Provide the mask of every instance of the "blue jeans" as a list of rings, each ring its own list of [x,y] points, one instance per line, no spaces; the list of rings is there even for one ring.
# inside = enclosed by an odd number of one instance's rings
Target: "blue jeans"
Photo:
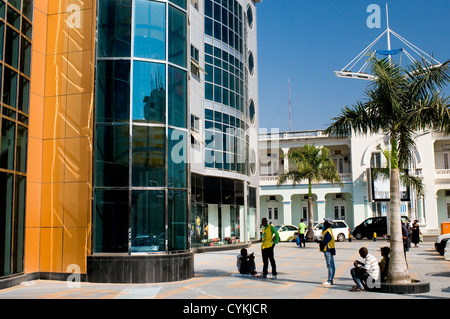
[[[354,269],[351,269],[351,275],[354,281],[360,289],[365,289],[364,285],[366,281],[369,276],[367,273],[360,270],[356,268],[352,268]]]
[[[335,274],[335,268],[334,257],[331,253],[327,251],[328,252],[324,252],[326,263],[328,270],[328,282],[331,284],[333,284],[333,282]]]

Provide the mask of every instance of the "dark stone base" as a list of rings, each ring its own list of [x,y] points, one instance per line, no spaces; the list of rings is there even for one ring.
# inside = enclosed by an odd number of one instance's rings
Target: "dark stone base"
[[[410,284],[398,284],[382,283],[381,285],[381,289],[379,289],[379,292],[387,293],[400,294],[413,294],[426,293],[430,291],[430,283],[428,282],[414,281]]]
[[[153,283],[172,282],[186,280],[194,277],[194,252],[187,252],[176,254],[134,255],[127,255],[87,256],[87,282],[100,283]]]

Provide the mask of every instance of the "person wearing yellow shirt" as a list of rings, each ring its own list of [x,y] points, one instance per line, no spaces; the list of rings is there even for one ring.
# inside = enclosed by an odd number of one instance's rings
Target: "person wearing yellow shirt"
[[[300,248],[303,244],[303,247],[306,247],[306,242],[305,238],[306,228],[307,227],[305,223],[304,224],[304,219],[302,218],[298,226],[298,233],[299,239],[298,243]]]
[[[277,279],[276,264],[274,256],[274,246],[278,243],[279,239],[279,235],[276,229],[271,225],[269,225],[266,218],[262,218],[262,223],[263,227],[262,232],[262,241],[261,245],[263,264],[263,272],[262,277],[267,279],[268,269],[268,264],[270,259],[270,261],[273,279]]]
[[[335,269],[334,256],[336,253],[334,236],[332,231],[331,226],[334,222],[334,221],[325,217],[323,225],[322,238],[319,242],[320,251],[324,253],[325,258],[328,271],[328,280],[321,284],[329,286],[333,284],[335,273]]]

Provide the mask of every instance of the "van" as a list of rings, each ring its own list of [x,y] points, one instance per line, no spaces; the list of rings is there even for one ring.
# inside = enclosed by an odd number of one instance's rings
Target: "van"
[[[360,240],[364,238],[372,239],[375,232],[378,238],[388,234],[387,219],[386,215],[381,217],[374,217],[368,218],[363,222],[359,225],[354,228],[352,234],[356,239]],[[404,222],[409,218],[406,216],[402,216],[402,222]]]

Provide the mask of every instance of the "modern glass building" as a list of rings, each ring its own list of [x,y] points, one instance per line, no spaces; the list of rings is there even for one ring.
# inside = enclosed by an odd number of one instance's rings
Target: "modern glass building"
[[[258,103],[256,17],[256,1],[246,0],[206,0],[197,2],[198,6],[191,6],[191,91],[190,95],[192,148],[191,187],[191,242],[193,247],[224,245],[246,242],[257,238],[259,233],[257,210],[258,173],[256,169],[258,144],[257,132],[258,124],[257,107]]]
[[[2,80],[0,178],[0,280],[0,288],[34,278],[65,280],[75,272],[84,280],[93,282],[132,283],[176,281],[194,277],[193,261],[195,250],[210,243],[229,244],[257,239],[257,201],[258,173],[256,169],[257,125],[256,7],[254,0],[95,0],[89,1],[41,0],[0,0],[0,76]]]

